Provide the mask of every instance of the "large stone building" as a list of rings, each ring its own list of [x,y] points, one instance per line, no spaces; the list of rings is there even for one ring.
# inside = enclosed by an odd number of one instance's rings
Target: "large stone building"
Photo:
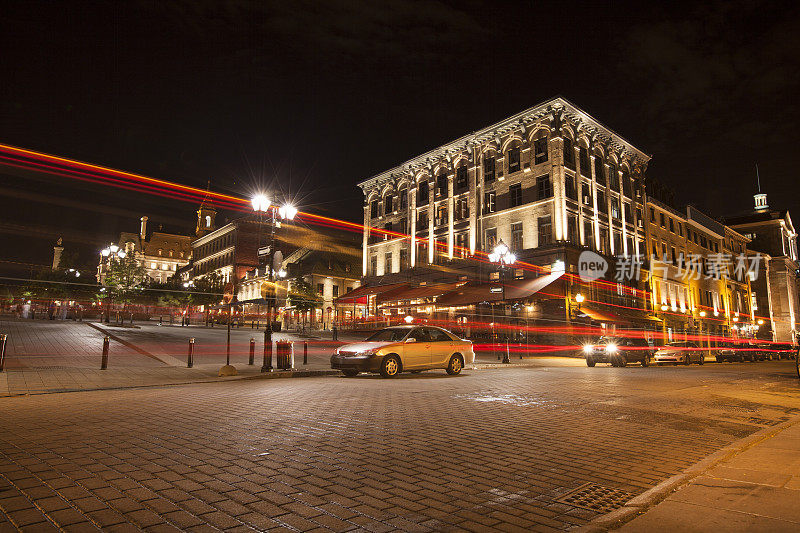
[[[762,324],[759,336],[779,342],[797,342],[800,328],[798,322],[800,310],[800,285],[798,281],[798,262],[797,235],[788,211],[772,209],[768,207],[766,194],[760,192],[754,196],[756,209],[748,213],[726,217],[725,222],[749,238],[751,254],[758,261],[759,267],[757,274],[751,281],[754,313]]]
[[[568,101],[559,96],[416,157],[359,183],[365,197],[362,269],[365,285],[351,297],[354,310],[360,302],[363,316],[379,313],[376,305],[390,284],[416,285],[441,281],[438,290],[419,298],[393,293],[396,301],[421,301],[433,312],[449,300],[447,307],[477,313],[482,302],[526,302],[525,310],[536,309],[536,293],[547,292],[559,301],[554,312],[569,320],[572,295],[584,289],[574,280],[579,252],[589,249],[608,257],[612,255],[630,256],[645,253],[644,173],[650,157]],[[498,281],[500,270],[485,260],[501,240],[517,255],[509,295],[495,288],[459,289],[462,297],[445,297],[447,283]],[[624,290],[609,282],[597,297],[598,302],[645,308],[648,298],[633,285]],[[528,282],[537,278],[560,273],[568,273],[551,292]],[[384,308],[382,314],[406,312],[402,307],[396,311]]]
[[[148,234],[148,216],[142,216],[140,222],[140,230],[138,234],[127,232],[121,232],[117,246],[128,254],[133,254],[139,264],[145,268],[147,275],[153,282],[164,283],[180,269],[189,263],[192,255],[191,237],[186,235],[173,234],[160,231],[154,231]],[[97,274],[98,282],[103,283],[105,279],[109,263],[109,257],[101,257],[98,267]]]

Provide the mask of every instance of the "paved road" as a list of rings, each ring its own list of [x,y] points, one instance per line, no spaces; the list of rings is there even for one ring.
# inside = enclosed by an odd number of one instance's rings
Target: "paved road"
[[[286,380],[249,380],[158,388],[0,398],[0,532],[15,526],[31,531],[134,527],[151,530],[249,529],[411,531],[446,530],[562,530],[588,521],[604,510],[572,496],[566,504],[558,500],[587,483],[613,508],[720,448],[758,430],[800,414],[799,386],[790,362],[653,368],[563,367],[473,371],[452,379],[442,372],[406,375],[392,381],[368,376],[351,379],[335,377]]]

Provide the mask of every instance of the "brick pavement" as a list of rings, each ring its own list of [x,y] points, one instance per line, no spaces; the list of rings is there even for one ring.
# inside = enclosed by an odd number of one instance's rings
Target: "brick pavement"
[[[0,399],[0,519],[24,530],[38,531],[56,527],[66,530],[110,529],[183,530],[274,529],[317,531],[561,530],[590,521],[598,513],[555,501],[562,495],[589,481],[637,495],[712,452],[777,421],[796,415],[800,408],[790,362],[751,365],[720,365],[686,368],[550,368],[476,372],[451,379],[442,373],[406,375],[392,381],[377,378],[241,381],[160,388],[94,392]]]

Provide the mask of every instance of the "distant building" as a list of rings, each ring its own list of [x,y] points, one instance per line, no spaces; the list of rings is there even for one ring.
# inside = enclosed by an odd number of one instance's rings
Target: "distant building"
[[[716,339],[722,336],[752,336],[755,324],[750,303],[749,277],[735,267],[736,256],[746,257],[747,238],[691,206],[682,212],[647,195],[647,254],[650,275],[648,285],[656,318],[662,321],[667,340],[674,340],[676,335],[687,332],[701,339],[708,349],[716,345]],[[659,195],[666,198],[670,195]]]
[[[767,195],[759,191],[754,197],[755,209],[748,213],[726,217],[725,222],[749,239],[751,254],[759,253],[760,259],[758,276],[751,281],[752,291],[751,299],[757,319],[763,323],[760,329],[761,336],[779,342],[797,342],[800,328],[798,322],[800,310],[800,285],[798,281],[798,262],[797,235],[788,210],[777,210],[769,208],[767,201]]]
[[[148,277],[155,282],[164,283],[182,267],[189,263],[192,253],[191,236],[154,231],[148,235],[148,216],[143,216],[140,220],[140,232],[136,234],[128,232],[121,232],[117,246],[128,254],[133,254],[139,264],[145,268]],[[102,284],[105,279],[108,268],[108,258],[101,257],[97,272],[97,279]]]
[[[352,233],[323,228],[308,228],[285,224],[276,234],[276,253],[280,254],[280,260],[275,269],[281,273],[276,282],[276,294],[279,311],[277,319],[287,327],[303,325],[316,329],[329,329],[335,321],[350,320],[350,310],[341,310],[339,316],[334,305],[334,300],[360,286],[360,259],[359,236]],[[264,275],[264,265],[248,272],[239,282],[237,299],[245,304],[245,314],[257,314],[265,302],[261,295],[261,288],[267,279]],[[297,283],[302,280],[321,298],[320,306],[312,311],[300,311],[290,305],[290,297]]]

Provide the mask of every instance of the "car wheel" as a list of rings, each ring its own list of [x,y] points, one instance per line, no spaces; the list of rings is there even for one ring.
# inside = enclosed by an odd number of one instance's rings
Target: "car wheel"
[[[698,362],[700,366],[705,364],[705,354],[701,353],[700,354],[700,358]]]
[[[735,357],[737,362],[742,363],[746,360],[745,359],[743,355],[739,354],[739,355]]]
[[[592,356],[587,356],[586,359],[586,363],[588,367],[594,367],[596,363]]]
[[[447,366],[446,371],[449,375],[458,375],[461,371],[463,367],[463,364],[460,356],[456,355],[452,355],[450,359]]]
[[[401,365],[399,357],[394,355],[390,355],[385,357],[381,365],[380,370],[382,377],[387,378],[395,377],[400,371]]]
[[[345,369],[341,372],[347,377],[353,377],[358,376],[359,372],[358,370],[350,369]]]
[[[618,359],[618,366],[621,367],[625,367],[627,364],[627,362],[624,356],[620,356],[616,359]]]
[[[684,356],[683,364],[686,366],[690,366],[691,362],[691,360],[689,354],[688,354]]]
[[[649,366],[649,362],[648,357],[649,356],[645,355],[642,360],[641,363],[642,367],[646,367]]]

